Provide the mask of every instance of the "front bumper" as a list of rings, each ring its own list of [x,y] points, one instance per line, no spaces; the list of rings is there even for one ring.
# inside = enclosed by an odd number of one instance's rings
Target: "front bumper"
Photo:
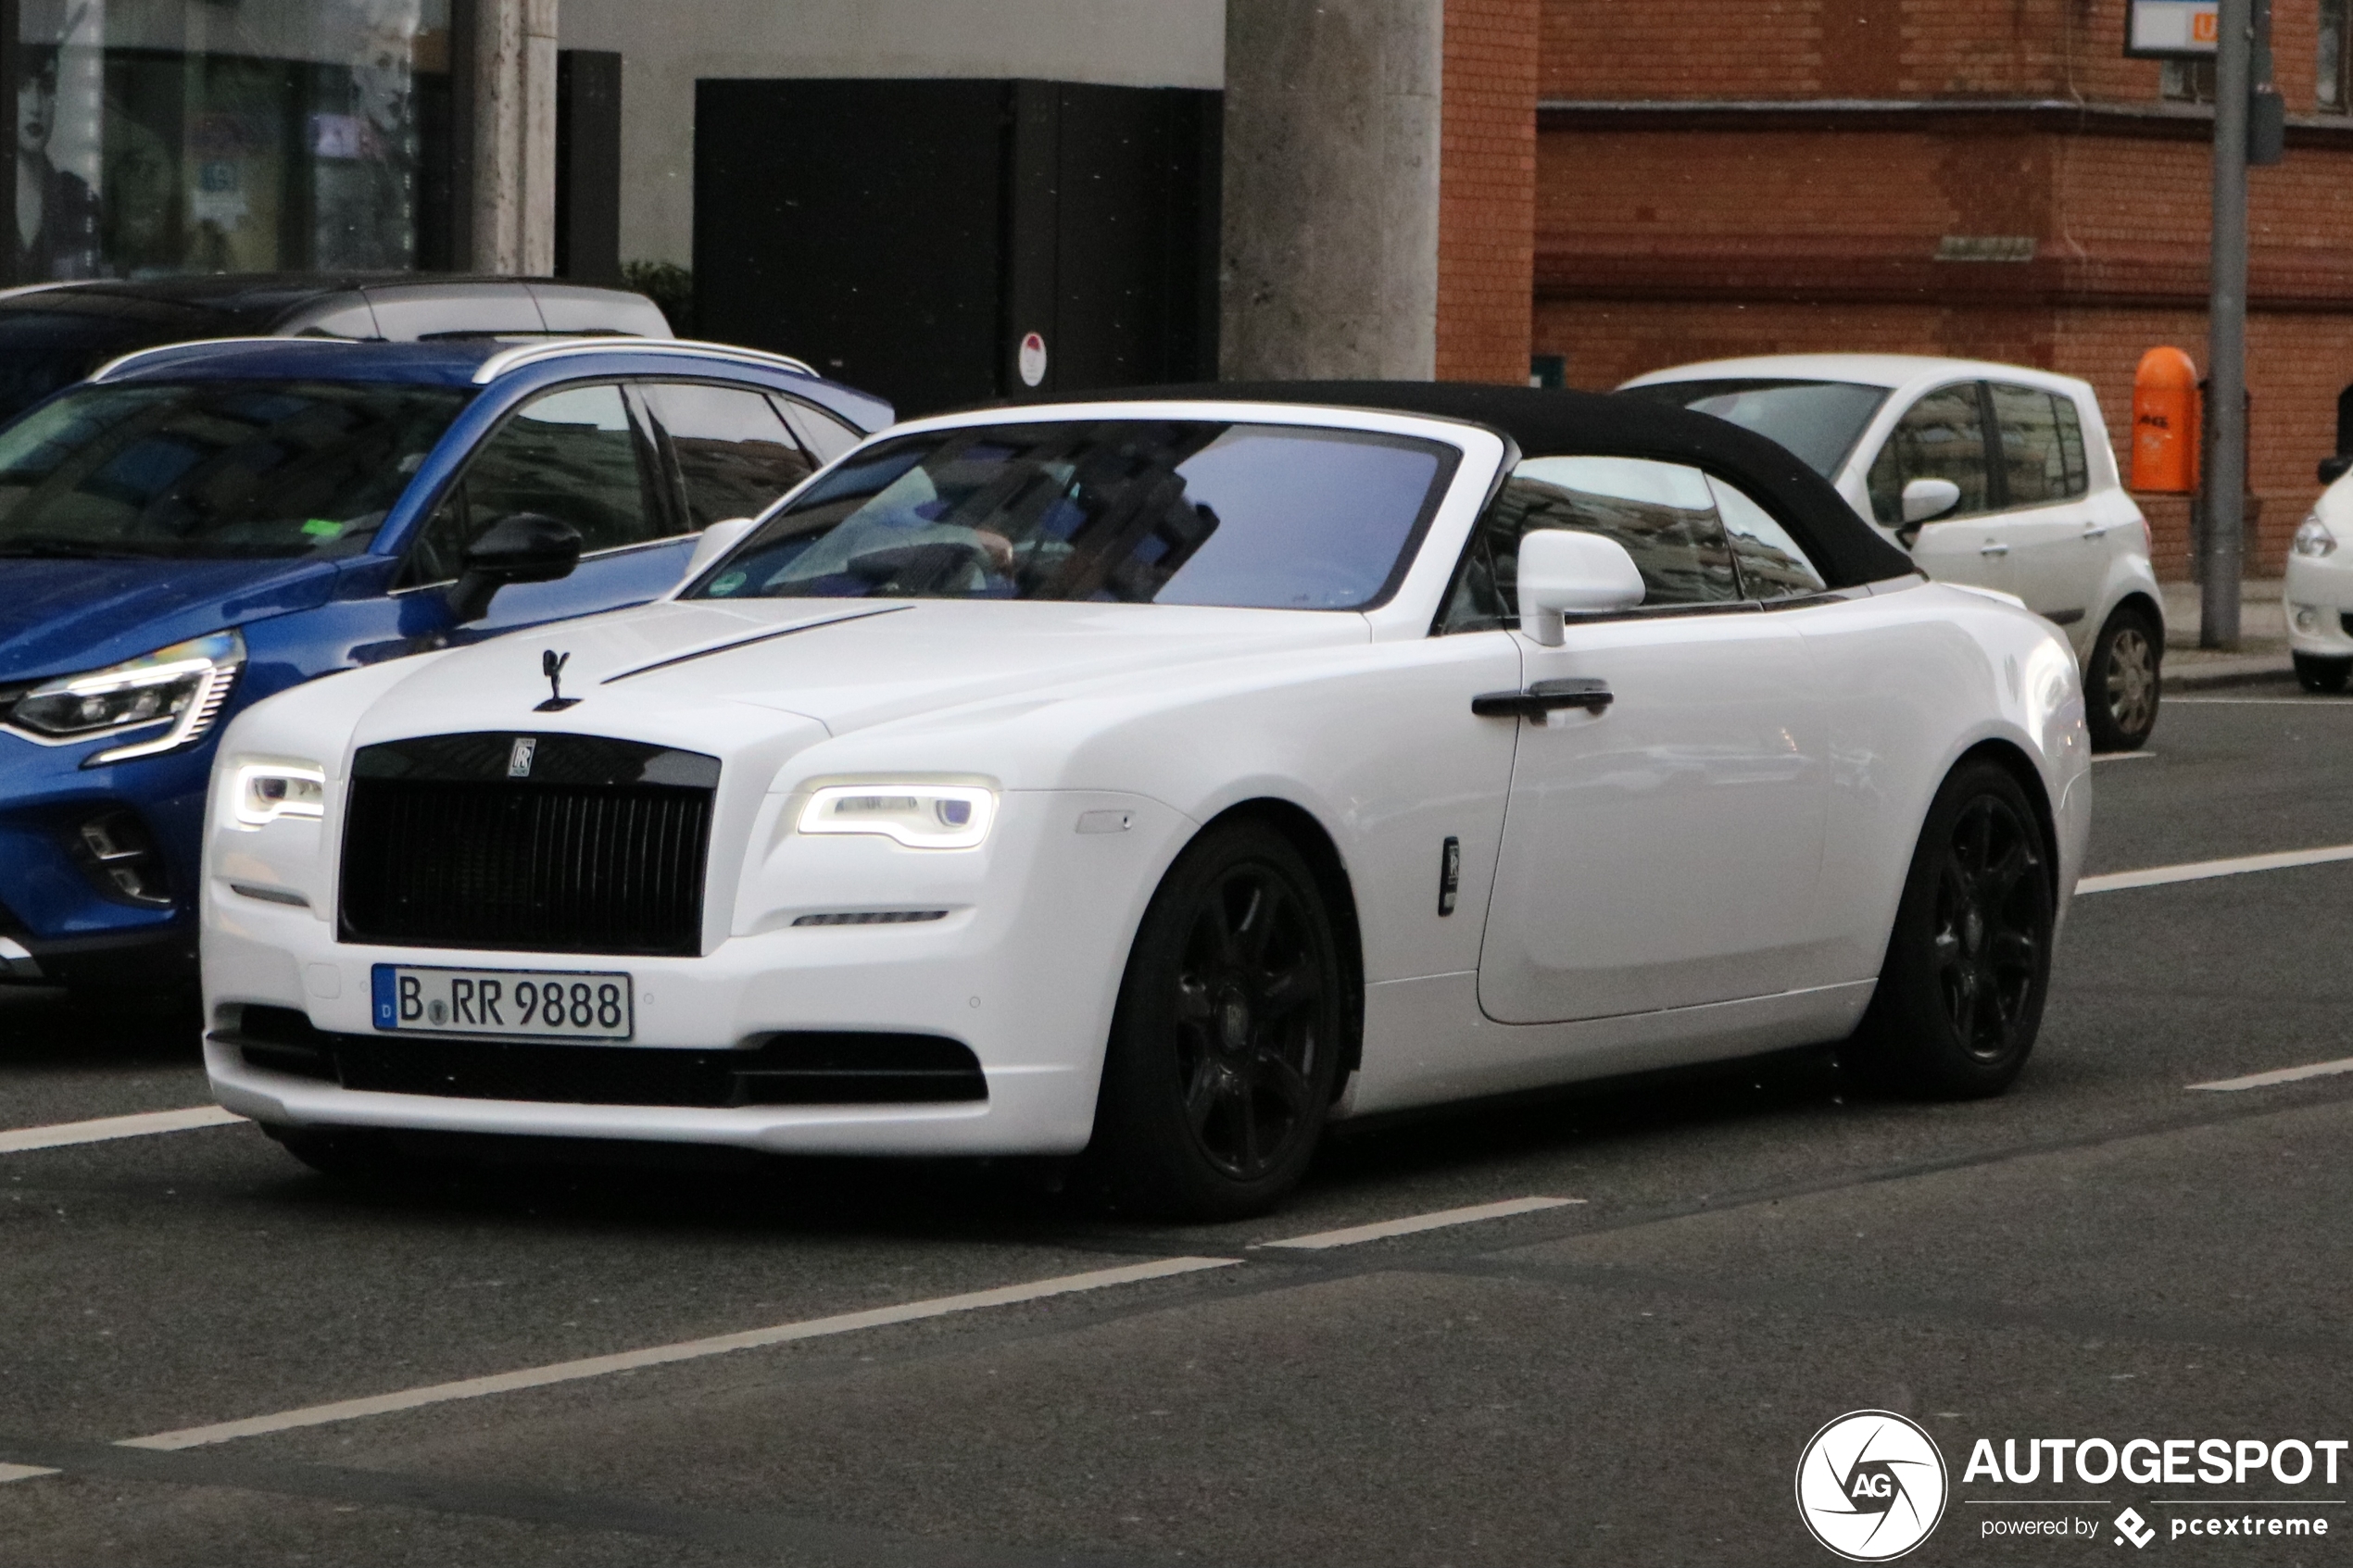
[[[2307,557],[2290,553],[2284,575],[2283,599],[2289,640],[2293,651],[2311,657],[2353,659],[2353,633],[2347,629],[2346,617],[2353,612],[2353,557]]]
[[[786,926],[732,935],[694,958],[613,957],[381,947],[341,943],[321,913],[243,897],[220,880],[208,885],[204,949],[209,1079],[223,1106],[265,1123],[711,1144],[783,1153],[916,1155],[1069,1154],[1086,1147],[1118,985],[1144,906],[1188,825],[1178,814],[1137,797],[1061,793],[1010,798],[991,853],[1004,852],[975,898],[935,922],[856,926]],[[930,1103],[660,1106],[489,1099],[356,1089],[258,1065],[233,1037],[249,1004],[299,1010],[317,1030],[386,1044],[407,1037],[373,1028],[371,972],[377,963],[483,970],[627,972],[635,990],[636,1035],[624,1050],[743,1050],[774,1033],[898,1034],[945,1037],[972,1050],[986,1080],[987,1098]],[[1135,815],[1133,833],[1078,836],[1077,816],[1109,802]]]
[[[211,746],[90,770],[80,766],[84,755],[121,742],[118,736],[72,746],[44,747],[12,733],[0,732],[0,937],[17,950],[0,955],[0,980],[149,985],[181,982],[195,974],[196,923],[188,892],[196,883],[206,784],[212,757]],[[109,892],[82,829],[94,822],[144,841],[150,851],[141,873],[160,897],[135,901]]]

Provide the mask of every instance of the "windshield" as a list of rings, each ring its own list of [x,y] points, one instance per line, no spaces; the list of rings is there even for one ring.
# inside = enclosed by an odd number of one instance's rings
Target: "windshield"
[[[1666,383],[1626,389],[1629,395],[1671,404],[1726,420],[1780,444],[1824,478],[1832,478],[1888,395],[1888,389],[1845,383],[1752,378]]]
[[[447,388],[296,383],[208,382],[188,384],[140,383],[90,386],[69,393],[0,432],[0,557],[151,557],[190,558],[353,555],[361,552],[470,394]]]
[[[971,427],[899,439],[867,449],[796,497],[694,587],[686,597],[941,597],[1123,602],[1335,610],[1365,608],[1390,591],[1460,457],[1446,444],[1365,432],[1222,422],[1132,420]]]

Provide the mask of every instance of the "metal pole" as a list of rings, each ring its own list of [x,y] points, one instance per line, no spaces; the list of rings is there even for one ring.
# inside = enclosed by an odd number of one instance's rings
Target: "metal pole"
[[[2246,444],[2245,358],[2247,276],[2246,146],[2251,80],[2254,0],[2220,0],[2212,177],[2209,399],[2207,413],[2213,433],[2211,470],[2205,477],[2207,523],[2199,642],[2205,647],[2235,647],[2239,639]]]

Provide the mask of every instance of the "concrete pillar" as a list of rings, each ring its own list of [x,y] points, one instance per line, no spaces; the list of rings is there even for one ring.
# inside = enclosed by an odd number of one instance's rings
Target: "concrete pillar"
[[[1428,379],[1436,366],[1443,0],[1227,0],[1220,369],[1227,379],[1327,378]]]
[[[545,275],[554,267],[558,0],[476,0],[473,60],[475,106],[472,124],[472,270],[490,273]]]

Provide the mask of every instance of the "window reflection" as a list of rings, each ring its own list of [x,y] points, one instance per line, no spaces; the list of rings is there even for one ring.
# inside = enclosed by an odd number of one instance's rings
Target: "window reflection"
[[[1963,383],[1939,389],[1920,398],[1906,411],[1874,461],[1866,482],[1876,519],[1888,529],[1903,528],[1902,491],[1915,479],[1929,478],[1952,481],[1961,492],[1958,503],[1944,515],[1951,519],[1982,513],[1992,506],[1986,449],[1976,383]]]
[[[448,0],[22,0],[19,11],[17,282],[228,271],[397,270],[447,264]]]

